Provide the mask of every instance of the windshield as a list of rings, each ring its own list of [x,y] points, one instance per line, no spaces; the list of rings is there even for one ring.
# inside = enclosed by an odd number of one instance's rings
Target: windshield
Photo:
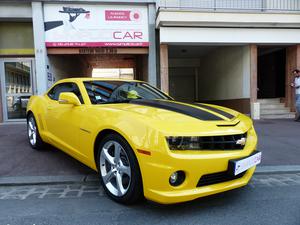
[[[85,81],[84,84],[89,97],[92,104],[116,103],[119,102],[127,102],[134,99],[145,99],[149,100],[154,99],[160,99],[171,100],[171,98],[162,92],[146,83],[140,82],[115,81]]]

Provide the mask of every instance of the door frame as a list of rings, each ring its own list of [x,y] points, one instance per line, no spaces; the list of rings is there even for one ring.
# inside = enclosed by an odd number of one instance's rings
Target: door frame
[[[1,96],[2,106],[3,122],[23,122],[26,120],[25,118],[21,119],[8,119],[7,108],[6,96],[5,77],[5,70],[4,63],[7,62],[20,62],[29,61],[31,65],[30,77],[31,87],[32,92],[28,94],[34,95],[35,93],[36,82],[35,63],[35,58],[33,57],[21,57],[15,58],[9,57],[11,58],[0,58],[0,71],[1,77],[0,75],[1,89]]]
[[[290,108],[291,111],[294,112],[296,111],[295,104],[295,91],[290,85],[294,80],[294,76],[292,75],[292,71],[297,68],[300,68],[300,45],[298,44],[296,45],[292,45],[287,47],[286,58],[286,79],[285,83],[286,87],[286,91],[285,96],[286,94],[285,102],[285,106]]]

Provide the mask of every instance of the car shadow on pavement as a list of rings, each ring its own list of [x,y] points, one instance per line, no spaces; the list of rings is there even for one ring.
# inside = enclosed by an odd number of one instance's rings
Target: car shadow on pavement
[[[241,200],[253,195],[253,190],[251,187],[247,186],[239,189],[235,189],[230,191],[196,199],[191,201],[182,203],[167,205],[160,204],[150,201],[146,200],[136,205],[123,206],[116,203],[110,203],[105,202],[110,205],[115,205],[123,213],[129,213],[135,218],[135,224],[144,224],[145,220],[143,219],[147,218],[147,225],[151,220],[151,224],[170,224],[169,221],[172,221],[172,224],[201,224],[206,224],[205,221],[198,221],[194,221],[194,219],[203,217],[204,220],[208,218],[213,217],[214,214],[218,214],[219,218],[221,218],[226,215],[226,217],[231,216],[227,214],[232,211],[232,215],[233,214],[238,211],[238,208],[241,203]],[[139,215],[135,217],[135,215]]]

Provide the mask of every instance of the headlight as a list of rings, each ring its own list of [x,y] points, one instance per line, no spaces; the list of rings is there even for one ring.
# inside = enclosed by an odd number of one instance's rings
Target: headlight
[[[200,137],[166,137],[167,141],[170,150],[192,150],[201,149],[200,142]]]
[[[173,137],[175,136],[166,137],[167,142],[170,150],[242,150],[246,144],[247,136],[247,132],[245,133],[239,134],[212,136],[199,136],[189,137],[181,136]]]

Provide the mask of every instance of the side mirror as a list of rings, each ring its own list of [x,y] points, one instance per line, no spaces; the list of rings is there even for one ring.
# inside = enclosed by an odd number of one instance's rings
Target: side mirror
[[[75,106],[77,106],[81,105],[80,101],[76,95],[74,93],[70,92],[62,92],[61,94],[60,92],[59,99],[59,104],[71,104]]]

